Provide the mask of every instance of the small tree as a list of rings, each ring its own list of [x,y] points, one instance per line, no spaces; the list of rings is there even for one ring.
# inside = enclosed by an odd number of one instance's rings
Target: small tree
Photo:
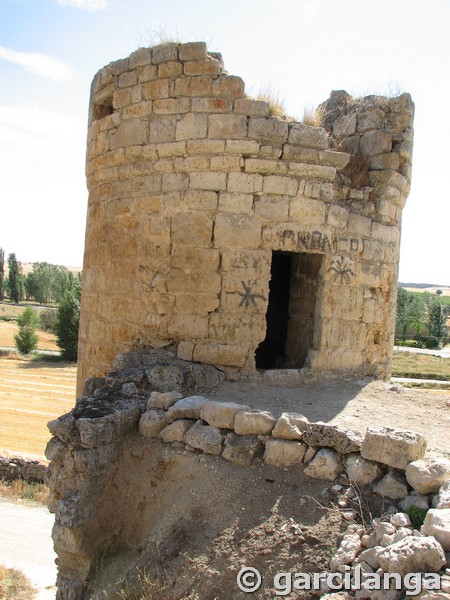
[[[8,254],[8,284],[9,294],[10,300],[18,304],[20,300],[21,284],[20,286],[21,268],[20,263],[18,262],[14,253]]]
[[[27,307],[19,317],[18,320],[19,332],[14,337],[17,348],[20,353],[27,355],[37,348],[38,338],[35,332],[38,321],[37,317],[31,307]]]
[[[78,343],[78,336],[80,313],[80,301],[81,289],[76,283],[71,290],[66,291],[58,306],[57,317],[55,328],[57,339],[57,345],[61,350],[61,354],[64,359],[71,361],[77,361]]]
[[[4,297],[4,251],[1,247],[0,250],[0,301],[2,301]]]
[[[430,332],[430,335],[434,335],[437,339],[444,338],[447,334],[447,329],[446,325],[450,312],[450,307],[443,304],[437,299],[433,298],[428,307],[428,324]]]

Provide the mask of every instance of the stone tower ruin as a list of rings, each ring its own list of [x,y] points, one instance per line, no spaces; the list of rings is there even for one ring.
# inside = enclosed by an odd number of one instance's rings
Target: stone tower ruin
[[[283,116],[272,116],[270,104],[246,97],[243,79],[226,73],[220,54],[208,52],[204,42],[146,47],[99,70],[92,83],[87,154],[87,174],[89,193],[79,350],[79,390],[88,377],[105,375],[119,352],[171,346],[180,359],[216,365],[235,378],[286,369],[298,383],[307,374],[318,377],[339,373],[357,373],[380,377],[388,376],[394,331],[401,215],[410,187],[414,106],[408,93],[395,98],[372,96],[356,100],[344,92],[334,92],[321,107],[324,116],[323,128],[302,124]]]

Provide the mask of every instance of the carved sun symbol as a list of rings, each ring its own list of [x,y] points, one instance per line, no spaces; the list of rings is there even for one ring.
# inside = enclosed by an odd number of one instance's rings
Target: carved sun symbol
[[[352,263],[343,256],[334,261],[332,266],[327,270],[334,273],[333,277],[333,281],[339,281],[340,284],[346,284],[350,283],[352,278],[355,274],[352,268]]]
[[[239,304],[239,308],[243,306],[247,308],[250,306],[256,307],[256,299],[267,300],[262,294],[252,292],[252,288],[254,284],[250,281],[240,281],[243,287],[243,291],[227,292],[231,294],[236,294],[240,296],[241,300]]]

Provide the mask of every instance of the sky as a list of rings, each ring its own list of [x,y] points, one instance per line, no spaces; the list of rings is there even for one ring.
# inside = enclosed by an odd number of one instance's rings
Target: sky
[[[286,113],[301,120],[304,110],[326,100],[332,90],[344,89],[353,95],[410,93],[416,106],[412,188],[403,215],[399,281],[450,285],[449,237],[450,233],[450,200],[446,178],[450,172],[450,112],[446,107],[450,94],[450,0],[325,0],[135,0],[0,0],[0,246],[23,262],[45,261],[70,266],[82,266],[87,199],[84,171],[89,87],[96,72],[110,62],[127,56],[137,48],[156,44],[161,35],[188,41],[206,41],[210,51],[221,51],[228,73],[243,77],[248,95],[253,95],[270,86],[284,101]]]

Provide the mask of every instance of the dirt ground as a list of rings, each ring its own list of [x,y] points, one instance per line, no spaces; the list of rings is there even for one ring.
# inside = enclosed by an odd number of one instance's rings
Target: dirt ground
[[[378,381],[362,380],[342,380],[308,385],[297,388],[286,388],[236,382],[226,382],[209,396],[213,399],[239,402],[253,407],[271,411],[277,417],[283,412],[291,411],[301,413],[311,421],[319,421],[339,423],[349,428],[364,432],[368,426],[387,426],[416,431],[425,436],[428,442],[428,452],[450,455],[448,435],[450,430],[450,391],[419,389],[415,390]]]

